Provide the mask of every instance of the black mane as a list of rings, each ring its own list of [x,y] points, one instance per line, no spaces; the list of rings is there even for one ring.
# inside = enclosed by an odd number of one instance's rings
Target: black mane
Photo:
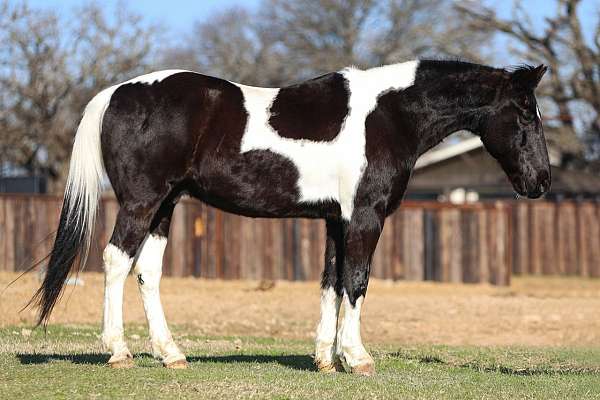
[[[459,60],[449,60],[427,59],[421,59],[418,67],[423,70],[434,70],[449,74],[454,74],[468,72],[497,72],[501,70],[490,66]]]
[[[537,67],[529,64],[527,64],[523,63],[505,68],[506,71],[512,73],[528,73],[533,72],[536,68]]]

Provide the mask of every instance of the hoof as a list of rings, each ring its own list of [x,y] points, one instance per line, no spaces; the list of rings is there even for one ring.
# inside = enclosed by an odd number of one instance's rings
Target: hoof
[[[320,364],[322,365],[317,365],[317,369],[321,372],[325,374],[332,374],[335,372],[337,372],[337,370],[333,364]]]
[[[331,363],[328,363],[320,361],[315,361],[315,365],[316,365],[318,371],[323,373],[327,373],[344,372],[343,366],[342,365],[339,359]]]
[[[131,355],[127,355],[126,357],[113,360],[113,356],[108,362],[109,367],[116,369],[119,369],[130,368],[134,367],[134,363],[133,359]]]
[[[374,363],[365,363],[352,368],[350,373],[363,376],[374,376],[375,374],[375,368]]]
[[[188,367],[188,362],[184,359],[180,360],[179,360],[169,363],[163,363],[164,367],[171,369],[187,369]]]

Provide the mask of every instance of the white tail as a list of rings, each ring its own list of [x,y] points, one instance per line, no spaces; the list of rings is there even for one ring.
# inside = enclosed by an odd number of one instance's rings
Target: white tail
[[[81,259],[81,265],[85,264],[96,216],[99,199],[101,192],[101,186],[105,171],[102,158],[100,139],[103,118],[111,97],[116,87],[110,87],[100,92],[90,101],[86,107],[76,133],[71,159],[64,198],[69,205],[67,223],[76,224],[75,230],[84,235]]]
[[[41,286],[31,300],[29,304],[37,304],[39,308],[38,324],[47,323],[50,314],[62,292],[66,281],[70,274],[83,268],[88,254],[99,201],[101,185],[104,174],[104,168],[101,151],[100,138],[103,118],[111,97],[116,87],[111,87],[97,94],[87,105],[78,128],[71,157],[70,166],[59,225],[44,280]]]

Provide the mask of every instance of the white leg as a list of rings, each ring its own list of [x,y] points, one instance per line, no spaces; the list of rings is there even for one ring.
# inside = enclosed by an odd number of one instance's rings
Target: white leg
[[[124,340],[123,323],[123,296],[124,284],[132,265],[132,259],[125,253],[110,243],[106,248],[103,254],[105,277],[105,288],[103,326],[102,340],[106,348],[112,354],[108,364],[117,367],[123,367],[133,365],[131,361],[132,356]]]
[[[374,362],[372,358],[365,349],[362,343],[360,331],[360,319],[361,307],[364,299],[364,295],[358,298],[354,307],[351,304],[345,291],[343,296],[344,310],[344,314],[340,328],[338,331],[337,344],[337,353],[344,368],[349,372],[366,375],[370,375],[374,374]]]
[[[335,344],[336,338],[338,318],[341,303],[340,298],[335,292],[333,287],[321,290],[321,319],[316,332],[315,364],[320,371],[327,372],[335,372],[337,360]]]
[[[153,353],[155,357],[161,360],[165,366],[174,367],[183,367],[186,365],[185,356],[178,348],[173,340],[165,318],[160,298],[159,289],[160,280],[162,275],[162,264],[163,256],[167,242],[167,238],[154,235],[150,235],[145,241],[135,267],[134,271],[137,277],[139,289],[143,300],[143,304],[148,323]]]

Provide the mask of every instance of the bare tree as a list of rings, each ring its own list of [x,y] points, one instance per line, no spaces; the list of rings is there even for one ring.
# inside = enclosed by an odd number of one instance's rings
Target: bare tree
[[[600,160],[600,19],[597,15],[592,40],[586,40],[578,10],[581,4],[581,0],[556,0],[556,12],[553,16],[545,18],[543,29],[535,30],[530,17],[520,2],[516,2],[511,17],[506,19],[499,17],[492,8],[479,5],[475,2],[460,3],[456,8],[466,19],[468,28],[480,32],[499,33],[505,35],[512,40],[513,50],[525,60],[535,63],[546,63],[550,68],[549,78],[539,90],[548,106],[550,112],[544,115],[550,139],[554,144],[562,149],[568,157],[563,161],[567,162],[573,157],[586,157],[590,160]]]
[[[275,42],[279,43],[286,51],[287,60],[298,66],[297,74],[306,75],[336,70],[352,64],[362,67],[368,67],[408,60],[423,56],[438,57],[462,57],[472,59],[478,58],[479,50],[485,34],[468,35],[454,25],[452,1],[440,0],[354,0],[350,1],[334,0],[324,0],[308,2],[298,2],[287,0],[269,0],[260,14]]]
[[[190,60],[193,68],[198,68],[209,73],[230,79],[251,84],[272,85],[278,85],[283,74],[284,64],[268,30],[257,21],[254,15],[247,10],[238,8],[229,10],[214,15],[205,21],[195,24],[192,35],[189,41],[193,45],[180,49],[180,54],[186,54]]]
[[[466,34],[452,16],[457,14],[450,0],[333,0],[299,1],[285,0],[264,0],[256,13],[241,9],[232,9],[197,24],[188,42],[194,45],[181,47],[168,56],[169,65],[178,61],[189,67],[249,84],[280,85],[351,65],[366,67],[396,62],[423,56],[477,58],[487,33]]]
[[[4,1],[0,5],[0,41],[3,45],[0,54],[0,165],[33,173],[47,174],[60,183],[65,173],[75,129],[84,106],[97,91],[111,84],[146,70],[149,63],[148,56],[154,33],[151,28],[144,27],[139,18],[125,11],[120,10],[111,23],[98,6],[89,5],[77,10],[76,24],[71,24],[53,12],[33,9],[26,4],[13,5]]]

